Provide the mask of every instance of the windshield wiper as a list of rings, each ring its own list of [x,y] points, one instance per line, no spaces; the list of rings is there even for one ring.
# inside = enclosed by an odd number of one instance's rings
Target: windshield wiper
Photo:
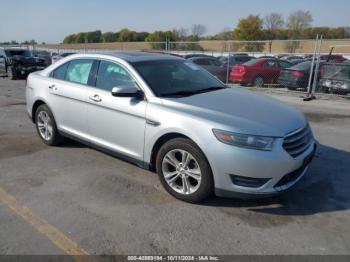
[[[210,87],[198,90],[194,92],[196,94],[208,92],[219,90],[227,88],[228,87],[222,86],[214,86]]]
[[[161,94],[162,97],[175,96],[190,96],[195,94],[198,92],[190,91],[178,91],[176,92]]]
[[[190,91],[186,91],[184,90],[171,93],[166,93],[161,95],[162,97],[175,96],[191,96],[197,94],[214,91],[217,90],[224,89],[228,87],[222,86],[213,86],[211,87],[210,87],[198,90]]]

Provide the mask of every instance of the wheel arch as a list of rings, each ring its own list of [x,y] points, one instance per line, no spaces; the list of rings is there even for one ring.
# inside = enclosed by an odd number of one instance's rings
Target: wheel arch
[[[32,115],[31,113],[32,122],[35,123],[35,114],[39,106],[44,105],[42,104],[46,104],[43,100],[39,99],[35,101],[32,107]]]
[[[157,139],[153,146],[151,151],[149,167],[151,171],[155,171],[156,161],[156,157],[159,150],[165,143],[173,139],[178,138],[185,138],[190,140],[195,143],[191,138],[183,134],[176,132],[171,132],[162,135]]]
[[[211,166],[210,162],[207,157],[205,153],[197,142],[189,136],[179,132],[173,131],[175,132],[169,132],[160,136],[153,145],[152,150],[150,156],[149,168],[151,171],[155,171],[157,154],[160,148],[167,142],[173,139],[178,138],[184,138],[189,140],[197,146],[198,148],[202,153],[208,162],[210,167]]]
[[[35,101],[32,106],[31,113],[31,117],[34,124],[35,122],[35,113],[39,106],[43,105],[44,104],[48,107],[52,114],[56,122],[56,120],[55,113],[53,112],[51,108],[48,104],[46,100],[40,97],[38,97]]]

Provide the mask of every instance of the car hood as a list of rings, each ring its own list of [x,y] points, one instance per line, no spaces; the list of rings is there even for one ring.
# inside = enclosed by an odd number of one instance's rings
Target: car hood
[[[24,66],[41,66],[43,65],[45,61],[42,59],[34,57],[28,57],[17,55],[16,56],[12,56],[11,59],[14,62],[20,64]]]
[[[195,117],[206,121],[211,122],[213,128],[220,128],[229,131],[238,132],[255,135],[271,136],[282,137],[291,132],[306,126],[307,122],[303,114],[297,110],[277,100],[267,96],[259,94],[255,94],[238,88],[229,88],[180,98],[170,98],[162,99],[163,104],[170,109],[175,110],[190,117]]]

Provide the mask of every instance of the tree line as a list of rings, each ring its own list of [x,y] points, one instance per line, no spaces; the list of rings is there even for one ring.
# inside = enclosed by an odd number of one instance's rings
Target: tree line
[[[137,32],[126,28],[116,32],[107,32],[103,33],[99,30],[88,32],[83,32],[69,35],[63,39],[63,43],[67,44],[78,43],[99,43],[122,42],[163,42],[167,40],[172,41],[187,41],[210,40],[242,40],[246,41],[267,40],[283,40],[314,39],[317,34],[323,34],[325,39],[342,39],[350,37],[350,29],[345,27],[329,28],[331,27],[312,27],[313,18],[311,12],[299,10],[291,13],[285,18],[280,13],[271,13],[262,18],[260,15],[250,15],[239,20],[237,27],[232,30],[227,29],[218,34],[210,36],[204,36],[208,29],[203,25],[199,24],[195,24],[189,29],[183,28],[164,31],[156,31],[152,33],[146,32]]]
[[[152,33],[146,32],[138,32],[125,28],[117,32],[107,32],[103,33],[99,30],[88,32],[81,32],[76,34],[72,34],[65,37],[63,41],[64,44],[83,43],[99,43],[122,42],[162,42],[167,40],[172,41],[198,41],[205,34],[206,30],[205,26],[198,24],[194,24],[191,29],[191,33],[189,34],[189,30],[183,28],[176,30],[176,29],[165,31],[156,31]]]

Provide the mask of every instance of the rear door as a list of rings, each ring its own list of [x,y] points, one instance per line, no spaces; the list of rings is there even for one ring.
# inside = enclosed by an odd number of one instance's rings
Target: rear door
[[[91,142],[96,145],[141,161],[143,160],[144,137],[145,127],[145,114],[147,101],[136,98],[126,97],[118,97],[112,96],[111,92],[113,87],[124,86],[131,86],[139,88],[131,73],[122,65],[115,62],[105,61],[100,61],[96,80],[95,87],[89,87],[87,92],[88,110],[88,123],[91,136]]]
[[[49,88],[51,95],[49,103],[55,117],[59,129],[64,132],[70,135],[81,138],[85,140],[89,140],[87,120],[86,90],[92,76],[91,72],[95,61],[91,59],[75,59],[59,67],[53,71],[52,76],[48,84],[47,88]]]

